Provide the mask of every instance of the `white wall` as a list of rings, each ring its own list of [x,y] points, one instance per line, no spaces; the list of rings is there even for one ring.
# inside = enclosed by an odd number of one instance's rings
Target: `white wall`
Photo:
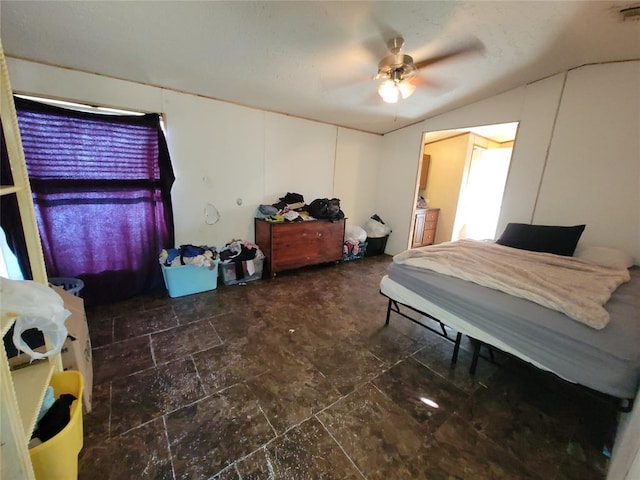
[[[269,203],[275,203],[288,192],[302,194],[308,204],[316,198],[331,198],[333,194],[334,168],[335,158],[337,127],[271,113],[268,113],[265,125],[265,192]]]
[[[234,238],[253,239],[253,229],[252,218],[256,208],[262,202],[265,195],[264,174],[264,113],[219,102],[212,102],[198,97],[165,91],[162,110],[166,117],[167,139],[176,178],[172,191],[176,244],[192,243],[212,245],[220,247]],[[204,209],[208,203],[215,206],[220,215],[220,222],[210,225],[204,222]],[[242,205],[236,204],[240,198]]]
[[[288,192],[301,193],[308,203],[319,197],[340,197],[346,215],[360,223],[373,213],[376,191],[376,177],[382,137],[208,99],[202,97],[10,58],[7,61],[13,90],[17,92],[77,101],[90,104],[151,112],[163,113],[166,121],[168,143],[176,178],[172,192],[177,244],[188,243],[222,246],[234,238],[254,240],[253,219],[257,206],[262,203],[273,203]],[[210,203],[220,212],[220,219],[214,226],[205,223],[204,210]]]
[[[561,74],[529,85],[522,89],[521,105],[513,108],[519,108],[518,120],[519,124],[502,205],[502,209],[497,229],[497,236],[501,233],[508,222],[531,223],[533,218],[537,195],[554,126],[554,120],[564,85],[565,75]]]
[[[384,136],[382,143],[382,152],[377,179],[378,191],[375,210],[392,231],[386,246],[386,253],[394,254],[409,248],[410,239],[410,231],[412,224],[413,209],[417,196],[419,165],[422,149],[422,126],[414,125]]]
[[[380,160],[380,150],[382,142],[382,136],[372,138],[368,134],[339,127],[337,139],[336,165],[334,181],[334,193],[336,197],[341,199],[341,205],[348,218],[346,222],[363,227],[368,219],[375,213],[375,198],[377,194],[377,178]]]
[[[394,230],[387,245],[387,253],[395,254],[406,248],[410,225],[409,217],[413,208],[415,177],[420,154],[417,145],[423,132],[496,123],[520,121],[498,227],[498,236],[509,221],[561,224],[588,223],[583,238],[584,243],[615,246],[632,254],[640,262],[640,109],[640,61],[583,67],[530,84],[433,118],[383,137],[383,151],[379,179],[378,211]]]
[[[558,112],[557,125],[553,132],[547,163],[533,220],[537,223],[560,224],[586,223],[586,228],[580,240],[586,244],[612,246],[630,252],[640,261],[640,62],[626,62],[607,65],[593,65],[569,72]]]

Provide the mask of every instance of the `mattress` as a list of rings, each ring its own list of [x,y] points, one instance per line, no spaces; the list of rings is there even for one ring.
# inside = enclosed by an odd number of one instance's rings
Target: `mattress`
[[[605,306],[611,317],[609,324],[602,330],[597,330],[571,319],[565,315],[527,300],[469,282],[430,271],[393,263],[380,284],[381,292],[390,298],[434,316],[447,325],[462,333],[496,347],[564,379],[619,398],[635,398],[640,381],[640,267],[630,269],[631,280],[617,288]]]

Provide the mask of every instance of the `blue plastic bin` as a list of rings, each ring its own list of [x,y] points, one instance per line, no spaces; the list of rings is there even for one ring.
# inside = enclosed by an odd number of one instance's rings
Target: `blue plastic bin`
[[[219,260],[215,260],[214,268],[210,269],[206,267],[199,267],[191,265],[173,266],[168,267],[161,264],[164,280],[170,297],[174,298],[217,289],[218,269]]]

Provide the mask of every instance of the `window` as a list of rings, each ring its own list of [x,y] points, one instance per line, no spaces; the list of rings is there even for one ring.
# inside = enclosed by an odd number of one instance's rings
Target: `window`
[[[85,286],[83,296],[88,304],[106,303],[162,288],[162,277],[157,258],[162,248],[173,246],[174,237],[170,191],[174,178],[165,138],[160,126],[160,116],[154,113],[140,116],[106,115],[75,111],[16,98],[16,108],[48,275],[52,277],[74,277],[83,279]]]

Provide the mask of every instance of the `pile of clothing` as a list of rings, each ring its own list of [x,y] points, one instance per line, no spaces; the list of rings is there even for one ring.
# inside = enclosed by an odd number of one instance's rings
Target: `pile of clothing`
[[[297,193],[288,193],[283,197],[281,197],[277,203],[270,205],[260,205],[256,212],[256,218],[260,218],[273,223],[302,221],[320,219],[335,220],[344,218],[344,214],[340,208],[340,200],[335,198],[331,199],[316,199],[307,206],[302,195]]]
[[[256,212],[256,218],[260,218],[273,223],[279,223],[287,221],[302,221],[311,219],[306,211],[306,205],[303,196],[296,193],[287,193],[285,196],[280,198],[278,202],[272,205],[268,205],[264,204],[259,206]]]
[[[258,246],[251,242],[240,240],[233,240],[222,248],[219,254],[220,261],[224,263],[235,262],[240,262],[254,259],[262,254]]]
[[[295,193],[287,193],[285,196],[280,198],[280,201],[272,205],[275,208],[285,211],[303,211],[306,206],[304,198],[301,194]]]
[[[359,243],[355,243],[352,241],[345,241],[343,248],[343,255],[347,257],[354,257],[356,256],[360,253],[361,247]]]
[[[199,267],[206,267],[211,270],[216,267],[216,261],[218,254],[216,247],[207,246],[182,245],[178,248],[163,249],[159,257],[160,264],[167,266],[177,266],[190,264]]]
[[[264,255],[257,245],[249,241],[237,240],[233,240],[222,248],[219,255],[221,263],[221,270],[223,279],[225,285],[238,283],[243,284],[249,280],[260,278],[262,271],[262,262]]]

